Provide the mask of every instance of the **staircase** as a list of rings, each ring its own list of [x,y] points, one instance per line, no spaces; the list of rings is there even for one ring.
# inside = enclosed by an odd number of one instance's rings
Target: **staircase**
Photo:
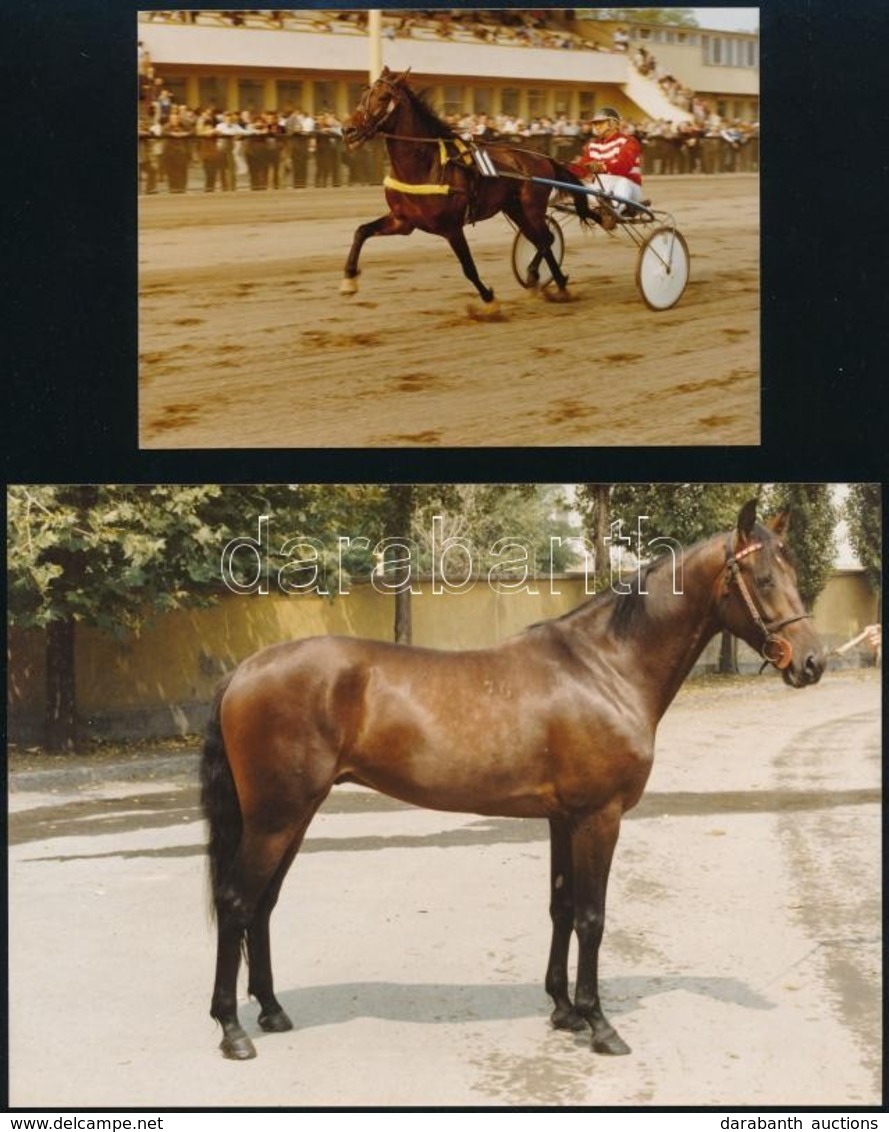
[[[692,115],[674,104],[668,99],[655,79],[641,75],[628,59],[627,64],[627,81],[621,88],[626,97],[639,107],[647,117],[657,120],[663,119],[674,122],[691,121]]]

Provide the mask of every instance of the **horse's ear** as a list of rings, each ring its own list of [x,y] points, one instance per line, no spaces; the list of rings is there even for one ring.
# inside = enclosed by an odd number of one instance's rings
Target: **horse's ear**
[[[768,521],[767,526],[772,531],[779,537],[783,537],[786,533],[790,526],[791,512],[785,509]]]
[[[756,520],[756,515],[757,503],[756,499],[751,499],[742,507],[739,513],[737,528],[740,540],[742,544],[750,540]]]
[[[406,81],[411,72],[411,66],[408,66],[408,68],[398,76],[398,81],[404,83]]]

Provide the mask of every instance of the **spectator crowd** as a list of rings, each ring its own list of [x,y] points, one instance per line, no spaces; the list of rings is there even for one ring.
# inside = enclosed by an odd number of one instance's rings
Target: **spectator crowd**
[[[138,45],[140,192],[155,193],[162,187],[177,194],[201,183],[204,191],[264,190],[291,187],[335,187],[346,184],[379,184],[386,172],[384,148],[377,142],[350,152],[343,143],[343,122],[327,107],[314,116],[300,108],[257,110],[214,106],[190,107],[176,102],[141,40]],[[643,147],[646,173],[745,171],[758,168],[758,124],[723,120],[709,104],[662,70],[644,45],[632,51],[631,62],[642,74],[655,80],[672,103],[691,116],[683,122],[647,119],[624,123],[624,129],[638,136]],[[385,13],[383,34],[402,35],[432,34],[444,38],[469,35],[482,41],[569,47],[583,45],[606,49],[571,33],[550,28],[544,11],[500,9],[496,13],[480,10],[452,11]],[[591,123],[560,114],[553,118],[478,113],[445,117],[460,137],[489,141],[501,140],[540,149],[563,161],[574,160],[591,134]],[[233,11],[148,12],[146,18],[188,22],[216,18],[237,27],[255,18],[278,28],[297,18],[307,20],[313,30],[366,30],[367,11]],[[628,35],[618,28],[607,50],[631,52]]]

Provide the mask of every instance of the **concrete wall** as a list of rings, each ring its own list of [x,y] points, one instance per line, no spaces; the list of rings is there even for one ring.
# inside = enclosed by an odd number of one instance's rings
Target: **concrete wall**
[[[264,645],[326,632],[391,640],[395,599],[362,584],[333,600],[318,596],[228,595],[212,609],[174,612],[161,616],[140,633],[119,639],[94,629],[79,627],[76,646],[77,701],[88,734],[120,738],[162,737],[199,731],[202,727],[218,677]],[[433,594],[427,582],[412,603],[414,644],[454,649],[481,647],[497,643],[534,622],[565,613],[585,599],[582,579],[543,579],[531,584],[534,592],[500,593],[482,581],[463,594]],[[9,731],[14,742],[37,742],[41,733],[44,698],[44,638],[41,632],[12,629],[9,635]],[[815,609],[816,626],[828,645],[840,644],[877,619],[876,601],[860,572],[844,571],[830,580]],[[714,671],[719,657],[716,639],[703,654],[697,672]],[[738,656],[744,671],[757,671],[760,658],[742,645]],[[843,662],[854,665],[869,659],[865,649],[847,654]]]

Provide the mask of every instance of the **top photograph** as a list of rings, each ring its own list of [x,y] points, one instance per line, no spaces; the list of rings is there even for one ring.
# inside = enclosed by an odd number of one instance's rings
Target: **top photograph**
[[[138,120],[139,438],[140,449],[401,449],[758,446],[761,439],[759,29],[757,8],[419,10],[175,10],[137,13]]]

